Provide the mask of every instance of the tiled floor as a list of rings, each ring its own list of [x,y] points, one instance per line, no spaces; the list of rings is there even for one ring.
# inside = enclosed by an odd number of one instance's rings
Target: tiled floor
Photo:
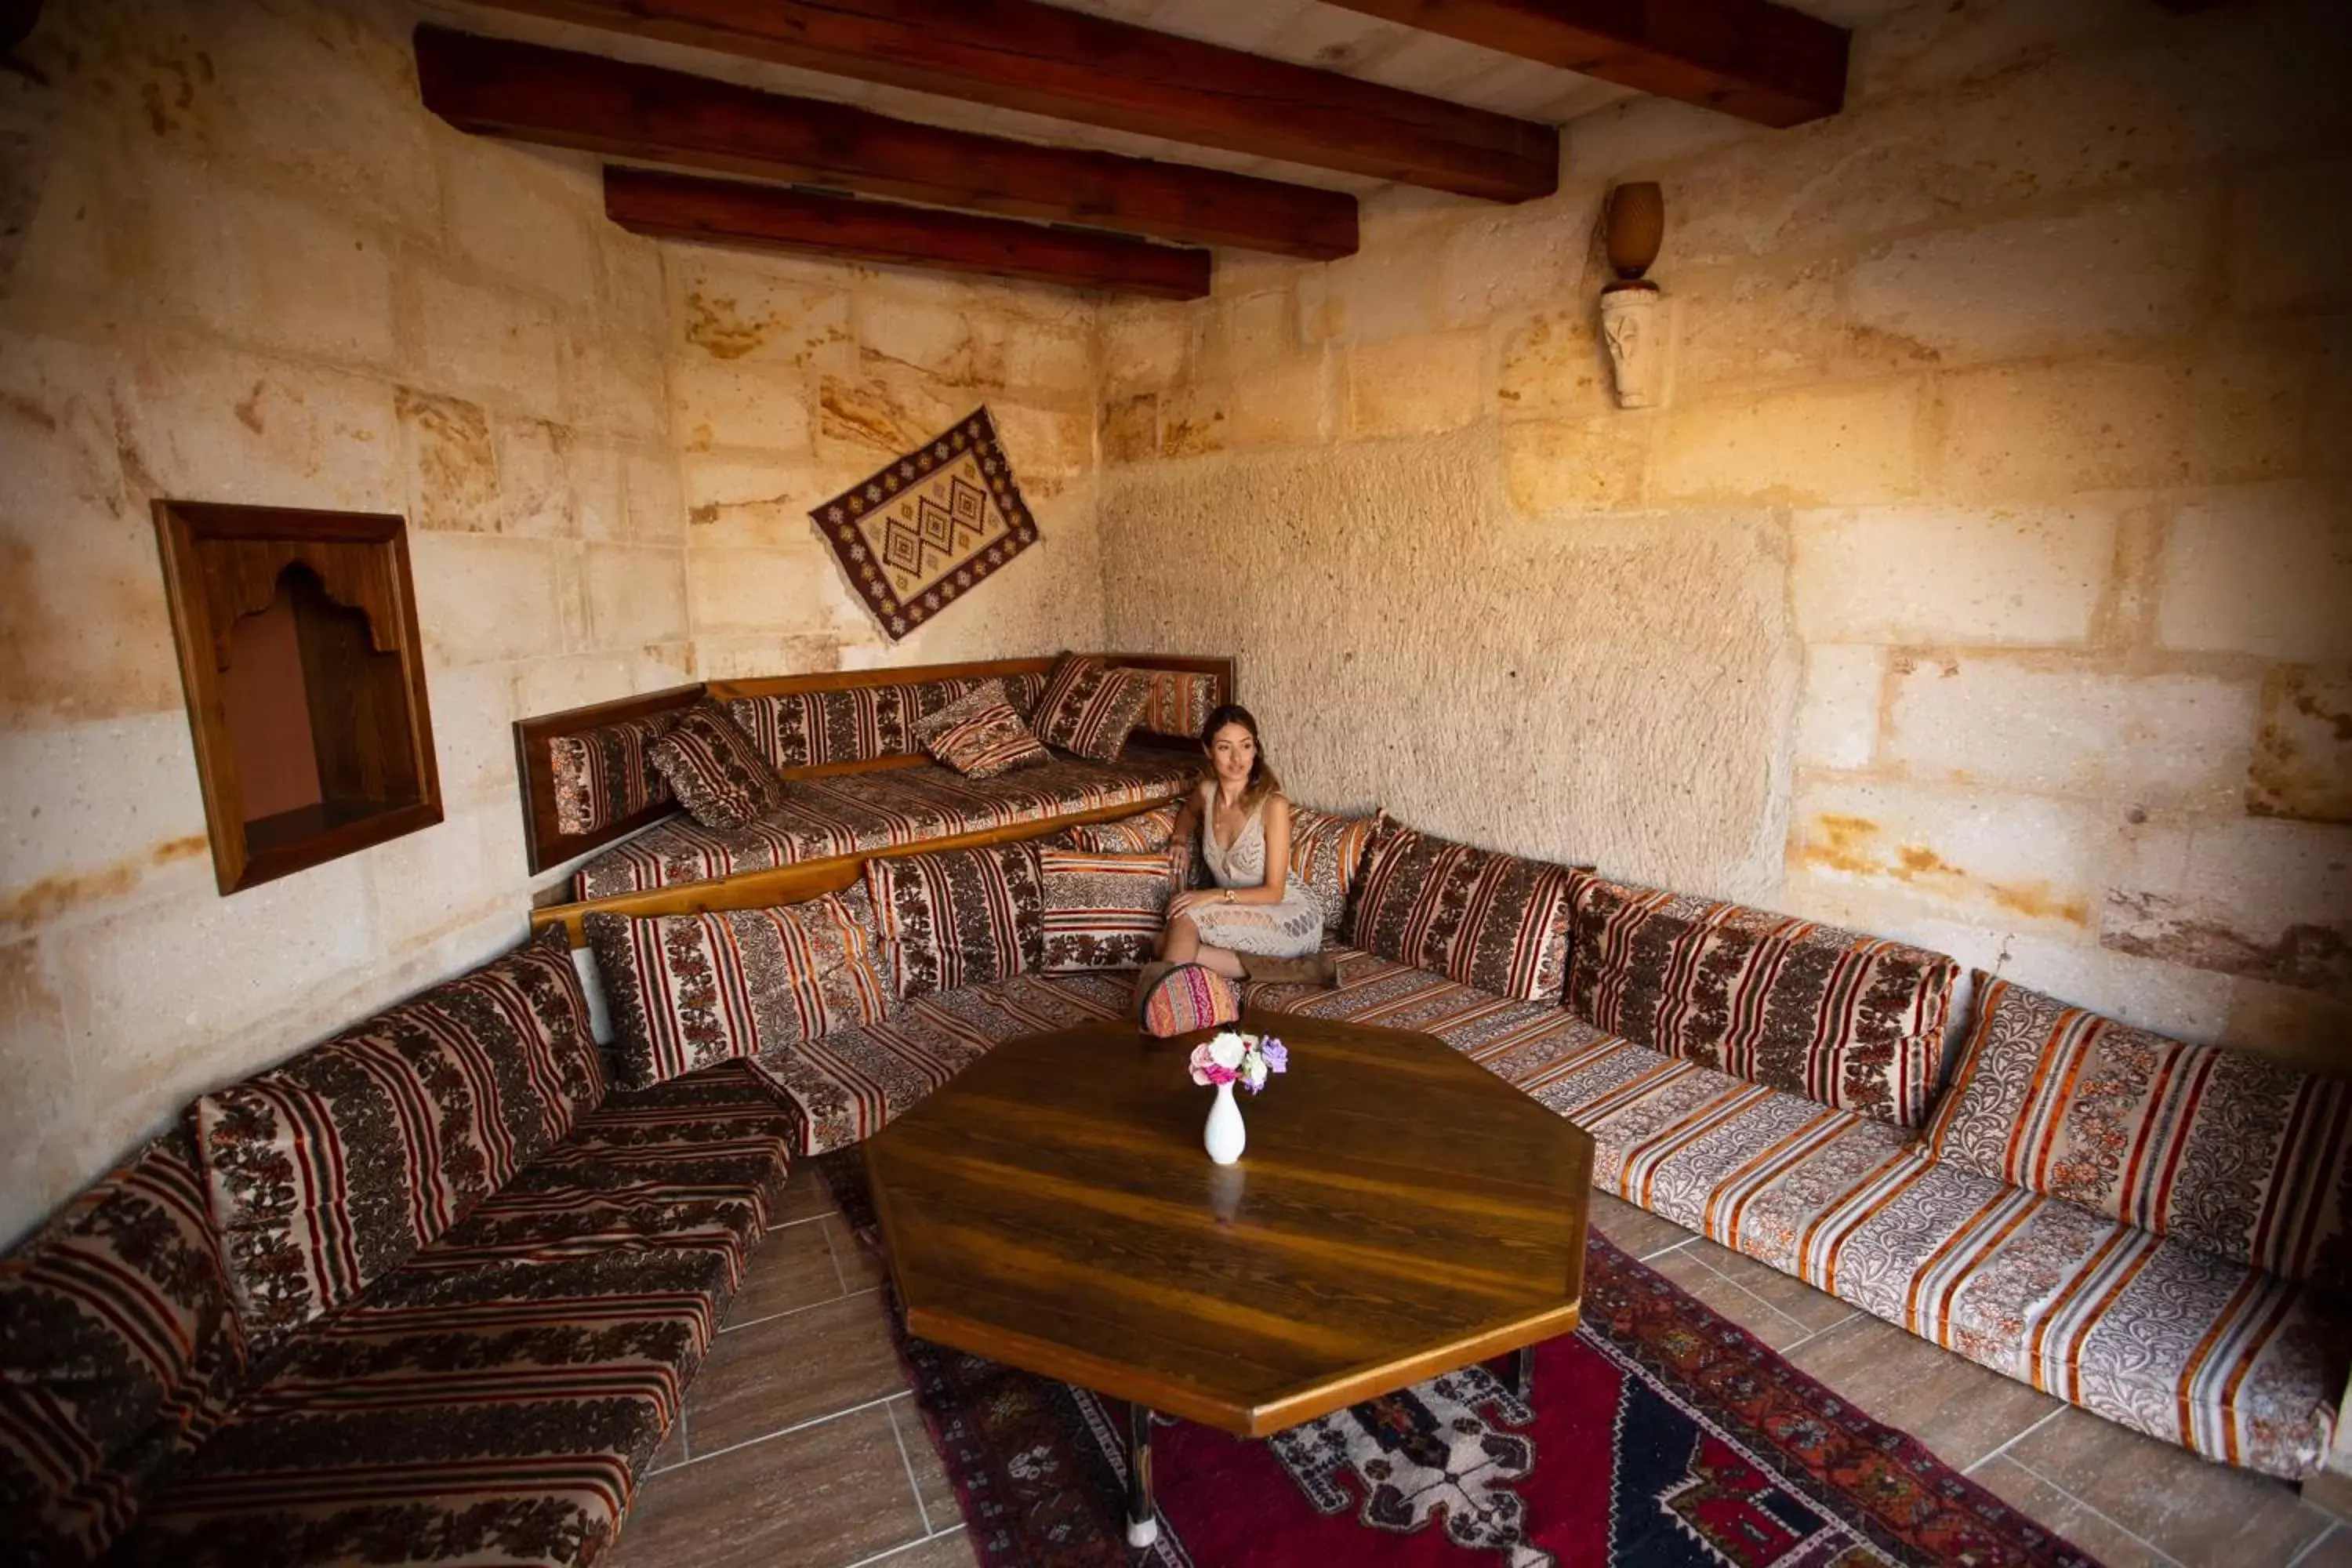
[[[895,1356],[874,1263],[854,1242],[812,1166],[794,1170],[783,1220],[761,1248],[708,1363],[689,1391],[684,1421],[656,1461],[609,1563],[614,1568],[965,1568],[973,1562],[949,1480],[915,1409]],[[1945,1459],[2115,1568],[2352,1568],[2352,1528],[2282,1484],[2206,1462],[2076,1410],[1917,1340],[1798,1281],[1646,1213],[1596,1193],[1592,1219],[1605,1234],[1879,1419],[1916,1435]]]

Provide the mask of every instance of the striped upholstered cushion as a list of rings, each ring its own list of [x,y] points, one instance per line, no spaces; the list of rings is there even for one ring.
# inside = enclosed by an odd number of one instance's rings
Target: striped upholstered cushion
[[[1045,743],[1085,758],[1106,763],[1116,761],[1129,736],[1140,721],[1150,685],[1140,673],[1116,668],[1097,657],[1064,654],[1049,677],[1034,715],[1033,727]]]
[[[703,826],[717,828],[740,827],[776,809],[785,800],[782,781],[720,705],[707,700],[686,710],[648,750],[648,755],[679,802]]]
[[[1049,763],[1052,757],[1009,703],[999,701],[939,731],[927,738],[926,748],[935,759],[968,779],[990,779],[1016,769]]]
[[[895,994],[903,999],[1037,971],[1042,963],[1042,898],[1037,847],[1030,842],[870,861],[864,872],[880,938],[881,970]]]
[[[1990,984],[1953,1084],[1927,1134],[1935,1156],[2017,1187],[2051,1195],[2287,1278],[2322,1279],[2339,1292],[2344,1283],[2347,1215],[2352,1212],[2352,1084],[2302,1074],[2262,1058],[2168,1039],[1998,979]]]
[[[1571,911],[1576,892],[1589,874],[1583,870],[1465,846],[1391,824],[1373,845],[1355,894],[1351,942],[1375,953],[1437,972],[1461,983],[1514,998],[1558,1001],[1566,981]]]
[[[1348,900],[1380,823],[1379,817],[1346,817],[1308,807],[1292,807],[1289,859],[1291,871],[1308,888],[1323,909],[1326,933],[1336,933],[1346,910]]]
[[[1164,735],[1199,738],[1209,714],[1219,703],[1219,680],[1214,675],[1205,672],[1139,668],[1133,672],[1146,682],[1147,691],[1140,721],[1142,728]]]
[[[1591,1024],[1652,1048],[1904,1127],[1920,1125],[1934,1094],[1957,963],[1940,954],[1758,910],[1597,880],[1580,903],[1570,1005]]]
[[[212,1208],[238,1311],[257,1352],[273,1347],[305,1322],[357,1297],[371,1281],[454,1226],[603,1100],[606,1088],[577,973],[560,928],[551,928],[513,953],[392,1008],[273,1069],[201,1098],[194,1110]]]
[[[593,913],[584,921],[613,1017],[616,1083],[638,1089],[717,1063],[886,1016],[891,1000],[875,966],[867,895],[862,887],[796,905],[650,917]]]
[[[1066,847],[1101,853],[1143,853],[1165,850],[1171,837],[1179,808],[1171,803],[1143,813],[1109,821],[1077,825],[1064,830],[1055,840]]]
[[[761,1081],[730,1067],[611,1100],[463,1224],[382,1279],[353,1306],[306,1331],[203,1451],[175,1474],[122,1544],[118,1561],[132,1564],[435,1562],[579,1568],[604,1552],[679,1405],[776,1205],[786,1167],[791,1117]]]
[[[191,1131],[184,1121],[89,1190],[0,1262],[0,1560],[15,1563],[79,1563],[100,1557],[172,1464],[206,1440],[237,1392],[247,1371],[247,1349],[219,1265]]]
[[[621,721],[552,739],[549,744],[558,829],[565,835],[588,834],[673,797],[668,783],[649,759],[648,750],[670,727],[671,714]]]
[[[1166,853],[1106,854],[1048,847],[1038,851],[1043,897],[1043,973],[1052,973],[1139,967],[1151,958],[1173,884]]]

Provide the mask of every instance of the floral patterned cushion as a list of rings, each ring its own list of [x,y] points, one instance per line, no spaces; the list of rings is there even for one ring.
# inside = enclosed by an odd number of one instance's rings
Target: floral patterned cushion
[[[1147,692],[1141,718],[1141,727],[1159,734],[1197,738],[1219,700],[1219,679],[1208,672],[1139,668],[1133,673],[1144,680]]]
[[[936,732],[926,741],[926,748],[936,760],[967,778],[988,779],[1024,767],[1050,763],[1050,754],[1010,705],[1000,701]]]
[[[1051,674],[1036,708],[1033,728],[1046,744],[1105,763],[1117,759],[1129,734],[1139,722],[1149,693],[1149,682],[1139,674],[1113,667],[1098,658],[1065,653]]]
[[[625,1088],[642,1089],[712,1065],[886,1016],[891,1001],[876,967],[870,908],[864,887],[791,906],[641,918],[592,913],[584,922],[612,1010],[616,1082]]]
[[[1654,1049],[1900,1126],[1919,1126],[1934,1094],[1958,963],[1944,955],[1754,909],[1606,881],[1595,881],[1580,904],[1570,1005],[1593,1025]]]
[[[1350,942],[1375,953],[1434,971],[1454,980],[1512,998],[1557,1001],[1567,977],[1570,916],[1575,895],[1589,874],[1583,870],[1475,848],[1391,824],[1376,838],[1356,889]]]
[[[699,824],[715,828],[740,827],[776,809],[785,800],[782,782],[754,744],[718,703],[706,700],[685,711],[661,738],[651,744],[647,753],[678,800]]]
[[[1044,904],[1042,919],[1043,973],[1054,973],[1139,967],[1151,959],[1173,883],[1166,853],[1109,854],[1046,847],[1038,851]]]
[[[306,1322],[358,1297],[373,1279],[454,1226],[604,1098],[606,1086],[578,974],[561,928],[551,928],[507,956],[420,994],[266,1072],[202,1097],[194,1107],[201,1156],[233,1295],[257,1354],[271,1349]]]
[[[1037,847],[1025,841],[1003,846],[870,860],[864,871],[880,939],[881,969],[895,996],[907,998],[1037,971],[1042,963],[1042,894]]]
[[[650,718],[619,721],[549,741],[558,831],[567,835],[587,834],[673,798],[669,785],[648,756],[649,750],[669,729],[673,717],[666,713]]]
[[[1336,934],[1343,920],[1348,900],[1381,820],[1378,817],[1344,817],[1311,807],[1292,806],[1289,860],[1291,870],[1308,889],[1323,910],[1325,932]]]
[[[2014,1186],[2042,1193],[2289,1279],[2320,1280],[2340,1294],[2345,1283],[2346,1216],[2352,1212],[2352,1084],[2303,1074],[2263,1058],[2166,1038],[1998,979],[1990,984],[1955,1079],[1926,1135],[1934,1157]]]
[[[1142,813],[1109,821],[1077,825],[1062,831],[1056,841],[1066,847],[1101,853],[1141,853],[1165,850],[1171,837],[1179,808],[1172,803]]]
[[[173,1465],[207,1439],[236,1396],[247,1369],[247,1350],[221,1268],[191,1126],[185,1121],[95,1185],[0,1262],[0,1558],[28,1563],[83,1563],[100,1557]]]

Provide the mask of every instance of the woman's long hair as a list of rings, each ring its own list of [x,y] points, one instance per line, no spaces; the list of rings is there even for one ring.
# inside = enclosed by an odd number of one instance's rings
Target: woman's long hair
[[[1213,785],[1217,778],[1211,752],[1214,738],[1225,726],[1239,725],[1248,732],[1255,745],[1252,768],[1238,805],[1244,812],[1254,809],[1261,801],[1282,787],[1268,761],[1257,721],[1248,710],[1235,703],[1221,704],[1209,714],[1200,736],[1204,754],[1203,773]]]

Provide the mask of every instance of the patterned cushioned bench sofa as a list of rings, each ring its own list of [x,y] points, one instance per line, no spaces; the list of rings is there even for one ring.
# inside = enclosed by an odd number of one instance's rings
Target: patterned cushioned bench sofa
[[[453,1561],[570,1565],[589,1563],[614,1532],[781,1199],[793,1124],[771,1088],[741,1067],[724,1067],[633,1094],[609,1090],[577,972],[559,935],[548,935],[188,1107],[169,1131],[0,1259],[0,1562],[31,1564]]]
[[[630,907],[610,901],[683,884],[751,880],[763,897],[790,896],[824,887],[829,862],[931,845],[1051,829],[1074,821],[1124,815],[1174,795],[1199,772],[1198,731],[1208,711],[1234,692],[1232,660],[1151,655],[1101,656],[1146,676],[1150,686],[1139,725],[1118,759],[1103,763],[1056,752],[1048,763],[977,780],[929,762],[913,734],[916,724],[991,679],[1002,680],[1013,707],[1026,716],[1036,704],[1055,660],[1036,658],[712,682],[522,721],[516,728],[532,870],[602,849],[575,873],[574,896],[584,907]],[[718,701],[787,784],[782,805],[742,826],[708,827],[681,810],[647,752],[675,717],[707,696]]]
[[[1431,1032],[1593,1133],[1598,1185],[2009,1376],[2207,1458],[2296,1479],[2329,1456],[2352,1352],[2345,1215],[2352,1202],[2352,1087],[2132,1031],[2010,984],[1986,984],[1953,1089],[1941,1083],[1958,966],[1942,955],[1734,905],[1705,902],[1316,813],[1303,823],[1293,861],[1324,899],[1347,978],[1337,991],[1255,986],[1255,1004]],[[860,1141],[1002,1040],[1124,1011],[1129,975],[1039,973],[1029,936],[1004,929],[1003,910],[1039,920],[1016,878],[982,864],[980,874],[897,879],[929,886],[921,915],[940,945],[961,952],[960,984],[909,996],[888,1016],[765,1051],[755,1064],[795,1105],[798,1148],[817,1152]],[[983,862],[1012,850],[937,856]]]

